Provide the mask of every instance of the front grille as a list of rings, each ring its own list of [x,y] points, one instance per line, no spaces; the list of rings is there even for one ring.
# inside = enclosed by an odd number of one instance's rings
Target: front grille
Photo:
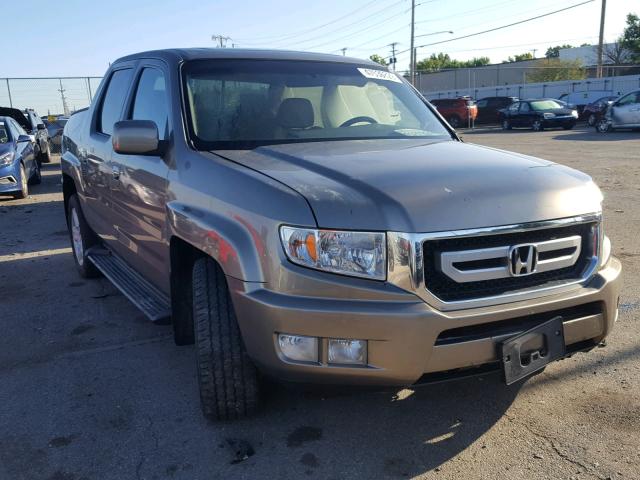
[[[594,248],[594,235],[597,235],[597,222],[593,222],[520,232],[426,240],[423,245],[425,286],[428,290],[442,301],[451,302],[471,300],[508,294],[536,288],[548,288],[580,280],[591,265],[592,259],[595,255]],[[534,242],[540,242],[569,237],[578,235],[582,238],[580,256],[572,266],[529,275],[459,283],[448,277],[439,268],[440,255],[444,252],[450,252],[508,246]]]

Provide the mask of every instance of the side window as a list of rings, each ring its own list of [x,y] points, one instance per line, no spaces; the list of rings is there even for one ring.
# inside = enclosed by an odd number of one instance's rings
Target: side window
[[[524,102],[520,104],[520,112],[528,112],[530,111],[530,107],[528,103]]]
[[[144,68],[140,77],[130,118],[136,120],[151,120],[155,122],[158,130],[160,140],[166,140],[168,137],[168,109],[166,93],[166,84],[164,76],[160,70],[153,68]]]
[[[482,99],[484,100],[479,100],[476,104],[478,108],[484,108],[488,106],[489,102],[487,99]]]
[[[16,138],[20,135],[28,135],[28,133],[24,129],[19,123],[12,119],[10,119],[11,125],[12,125],[15,132],[17,133]]]
[[[519,108],[520,104],[519,102],[515,102],[509,107],[509,111],[512,112],[517,112]]]
[[[132,70],[130,69],[116,70],[111,77],[105,93],[103,97],[97,121],[97,131],[110,135],[113,133],[113,124],[120,120],[120,116],[127,91],[131,80]]]

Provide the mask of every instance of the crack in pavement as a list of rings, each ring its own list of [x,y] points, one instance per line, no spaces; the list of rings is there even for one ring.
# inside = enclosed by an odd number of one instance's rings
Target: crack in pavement
[[[566,453],[562,451],[553,438],[543,433],[537,431],[527,424],[516,420],[507,414],[504,415],[514,423],[521,426],[526,430],[533,435],[546,441],[557,456],[570,463],[584,470],[585,471],[580,473],[585,473],[600,480],[606,480],[611,477],[601,475],[597,472],[592,471],[592,467],[572,458]]]

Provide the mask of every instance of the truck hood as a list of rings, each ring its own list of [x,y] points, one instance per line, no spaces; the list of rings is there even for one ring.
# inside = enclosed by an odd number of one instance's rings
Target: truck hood
[[[498,226],[560,218],[601,211],[601,192],[586,174],[552,162],[513,153],[456,141],[392,140],[356,140],[272,145],[251,150],[226,150],[213,153],[263,173],[287,185],[305,197],[310,205],[320,228],[414,232],[429,232]]]

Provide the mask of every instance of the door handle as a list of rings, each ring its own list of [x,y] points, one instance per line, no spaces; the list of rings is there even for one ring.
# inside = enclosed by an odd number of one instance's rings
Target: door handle
[[[119,167],[115,166],[113,166],[112,169],[112,176],[114,180],[119,180],[120,176],[120,172],[121,174]]]

